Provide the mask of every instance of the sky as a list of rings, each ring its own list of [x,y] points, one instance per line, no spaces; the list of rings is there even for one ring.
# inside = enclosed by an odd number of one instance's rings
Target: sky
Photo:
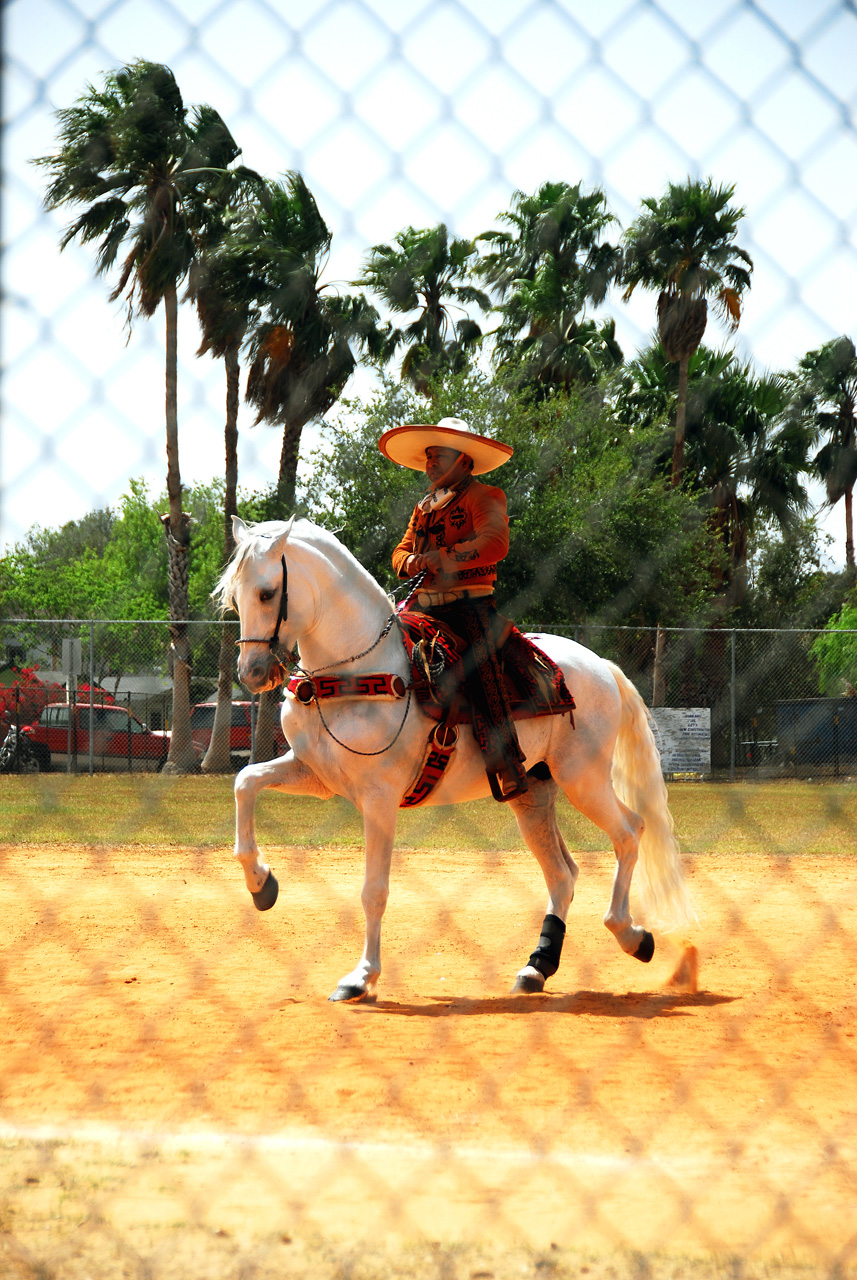
[[[787,369],[812,347],[857,328],[857,7],[854,0],[296,0],[37,0],[6,0],[4,7],[2,206],[2,397],[0,426],[0,546],[16,541],[35,523],[53,528],[96,507],[115,505],[135,477],[161,492],[165,478],[163,316],[126,326],[122,304],[108,302],[109,283],[95,278],[93,252],[82,246],[58,247],[69,213],[47,214],[42,206],[44,175],[30,161],[55,149],[57,109],[70,105],[107,71],[139,57],[171,66],[187,104],[209,102],[222,114],[243,152],[243,162],[271,176],[301,170],[334,236],[325,279],[349,286],[371,246],[390,241],[401,228],[446,222],[453,234],[471,237],[494,226],[516,190],[531,192],[549,178],[602,188],[622,228],[638,214],[640,201],[691,175],[735,186],[734,202],[746,209],[737,242],[754,258],[753,284],[734,340],[711,321],[704,341],[713,347],[729,342],[761,371]],[[219,364],[194,355],[200,339],[188,307],[180,319],[179,419],[182,478],[186,484],[209,481],[223,470],[223,374]],[[241,486],[258,489],[276,478],[281,438],[241,406]],[[616,291],[605,303],[627,357],[649,342],[655,319],[655,296],[639,289],[627,305]],[[833,565],[845,559],[842,505],[822,514]],[[345,394],[368,393],[372,384],[361,374]],[[307,431],[304,454],[319,441]]]

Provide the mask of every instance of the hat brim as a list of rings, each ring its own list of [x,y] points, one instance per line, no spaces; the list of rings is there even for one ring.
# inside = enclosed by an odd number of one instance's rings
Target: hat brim
[[[512,447],[501,442],[454,429],[428,424],[411,424],[391,429],[383,434],[379,441],[379,450],[388,458],[399,465],[424,472],[426,463],[426,449],[430,447],[453,449],[473,458],[473,474],[484,474],[504,464],[513,454]]]

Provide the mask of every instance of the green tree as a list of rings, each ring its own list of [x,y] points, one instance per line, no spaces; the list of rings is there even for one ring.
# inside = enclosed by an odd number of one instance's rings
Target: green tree
[[[170,604],[173,668],[173,732],[167,770],[183,771],[197,767],[190,736],[190,649],[186,630],[189,526],[182,504],[177,411],[177,290],[194,258],[193,228],[223,170],[235,159],[239,151],[220,116],[209,106],[198,106],[189,116],[173,74],[167,66],[139,60],[106,75],[102,89],[90,85],[74,106],[59,111],[59,151],[36,161],[50,173],[44,202],[50,210],[74,204],[87,206],[63,233],[61,248],[76,240],[97,243],[97,270],[100,275],[113,270],[121,249],[125,252],[111,299],[127,297],[129,322],[134,314],[151,317],[163,302],[165,316],[167,480],[169,512],[163,519],[170,559]]]
[[[816,472],[824,483],[831,506],[843,500],[846,526],[846,567],[853,575],[855,568],[853,520],[853,492],[857,476],[857,357],[853,341],[846,336],[841,336],[808,353],[799,361],[797,373],[793,380],[798,411],[811,426],[817,440],[825,439],[825,443],[813,459]]]
[[[824,696],[857,696],[857,604],[850,597],[828,622],[823,633],[814,642],[809,651],[816,665],[820,693]]]
[[[533,196],[515,191],[510,210],[497,216],[512,229],[481,233],[476,242],[491,247],[478,264],[477,273],[494,290],[501,319],[494,350],[495,366],[539,387],[563,388],[592,382],[622,362],[622,352],[615,339],[615,324],[611,319],[600,324],[584,316],[587,308],[601,304],[621,267],[620,249],[602,237],[615,220],[600,189],[583,193],[580,183],[573,187],[563,182],[545,182]]]
[[[670,184],[661,199],[647,198],[642,201],[644,211],[625,232],[623,274],[626,301],[639,284],[658,291],[658,331],[666,359],[678,364],[679,374],[675,419],[672,483],[679,486],[683,477],[688,371],[689,360],[702,340],[706,327],[709,299],[731,329],[740,323],[742,295],[749,286],[753,265],[750,256],[734,243],[744,210],[730,205],[735,187],[715,187],[710,179],[702,181],[688,179],[684,184]]]
[[[653,450],[661,436],[657,432],[629,434],[594,394],[560,393],[544,402],[473,372],[441,378],[432,389],[438,413],[462,417],[481,433],[511,442],[516,453],[492,480],[507,492],[512,547],[501,568],[497,597],[519,623],[562,626],[592,621],[646,625],[687,620],[703,607],[711,592],[712,538],[691,494],[673,489],[655,469]],[[306,495],[310,516],[334,529],[387,589],[397,585],[390,564],[391,551],[402,536],[414,504],[427,487],[419,474],[393,465],[378,452],[377,439],[389,427],[414,418],[414,392],[400,384],[386,383],[368,405],[349,405],[349,423],[332,428],[329,446],[314,456],[313,476]]]
[[[400,375],[422,394],[430,396],[433,381],[444,372],[461,372],[482,340],[482,330],[470,313],[474,307],[490,312],[492,304],[485,293],[473,285],[471,270],[478,254],[472,241],[450,236],[445,223],[429,229],[406,228],[397,234],[392,244],[375,246],[369,251],[363,271],[355,284],[371,289],[396,316],[416,315],[405,327],[388,326],[378,353],[383,362],[390,361],[399,349],[405,348]]]
[[[251,318],[247,339],[250,365],[245,398],[256,408],[256,420],[283,427],[283,439],[277,485],[280,516],[293,509],[302,430],[310,421],[322,419],[339,398],[356,366],[355,350],[377,350],[378,315],[362,296],[341,295],[322,281],[332,236],[302,175],[292,172],[281,182],[270,182],[231,229],[223,250],[229,255],[234,285]]]
[[[45,529],[38,525],[32,527],[23,540],[10,549],[0,561],[0,612],[5,618],[50,619],[100,617],[112,598],[113,584],[103,565],[103,555],[116,523],[115,513],[105,510],[90,512],[81,519],[67,522],[59,529]]]
[[[817,628],[822,626],[841,608],[845,586],[845,576],[824,567],[824,552],[833,539],[819,531],[816,517],[804,516],[783,530],[772,522],[759,522],[751,534],[749,555],[750,575],[749,591],[739,617],[741,625],[758,628]]]

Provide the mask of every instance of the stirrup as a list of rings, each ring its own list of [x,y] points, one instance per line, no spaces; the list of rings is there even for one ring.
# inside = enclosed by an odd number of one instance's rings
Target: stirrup
[[[527,793],[529,784],[525,773],[514,782],[510,789],[504,791],[500,773],[493,771],[486,771],[493,798],[499,802],[506,802]]]

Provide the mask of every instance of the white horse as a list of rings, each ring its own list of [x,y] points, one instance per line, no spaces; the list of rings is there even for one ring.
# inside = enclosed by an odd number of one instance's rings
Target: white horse
[[[690,923],[695,917],[682,872],[655,741],[642,698],[619,668],[567,638],[540,634],[531,638],[560,666],[576,702],[575,724],[566,713],[516,722],[530,777],[529,791],[510,802],[523,838],[543,871],[549,895],[548,912],[537,949],[519,972],[512,991],[536,994],[556,970],[579,869],[558,828],[554,805],[559,785],[573,805],[608,835],[616,854],[615,878],[604,922],[625,953],[647,962],[654,952],[654,937],[629,911],[629,890],[639,855],[642,914],[648,926],[664,931]],[[338,698],[305,704],[287,695],[280,715],[289,750],[283,757],[242,768],[236,779],[236,855],[259,910],[273,906],[279,887],[257,848],[254,821],[255,798],[263,788],[323,798],[346,796],[364,816],[365,872],[362,896],[366,925],[364,952],[355,968],[340,980],[330,1000],[359,1001],[374,997],[381,970],[381,923],[386,905],[397,815],[403,796],[419,775],[432,723],[409,692],[401,698]],[[305,520],[248,525],[233,517],[236,552],[212,594],[224,608],[234,607],[242,623],[238,677],[252,693],[276,688],[283,680],[282,648],[298,645],[301,671],[308,676],[383,673],[410,681],[409,662],[398,627],[392,623],[392,600],[333,534]],[[425,803],[443,805],[473,800],[490,794],[483,759],[471,732],[465,726],[448,768]]]

